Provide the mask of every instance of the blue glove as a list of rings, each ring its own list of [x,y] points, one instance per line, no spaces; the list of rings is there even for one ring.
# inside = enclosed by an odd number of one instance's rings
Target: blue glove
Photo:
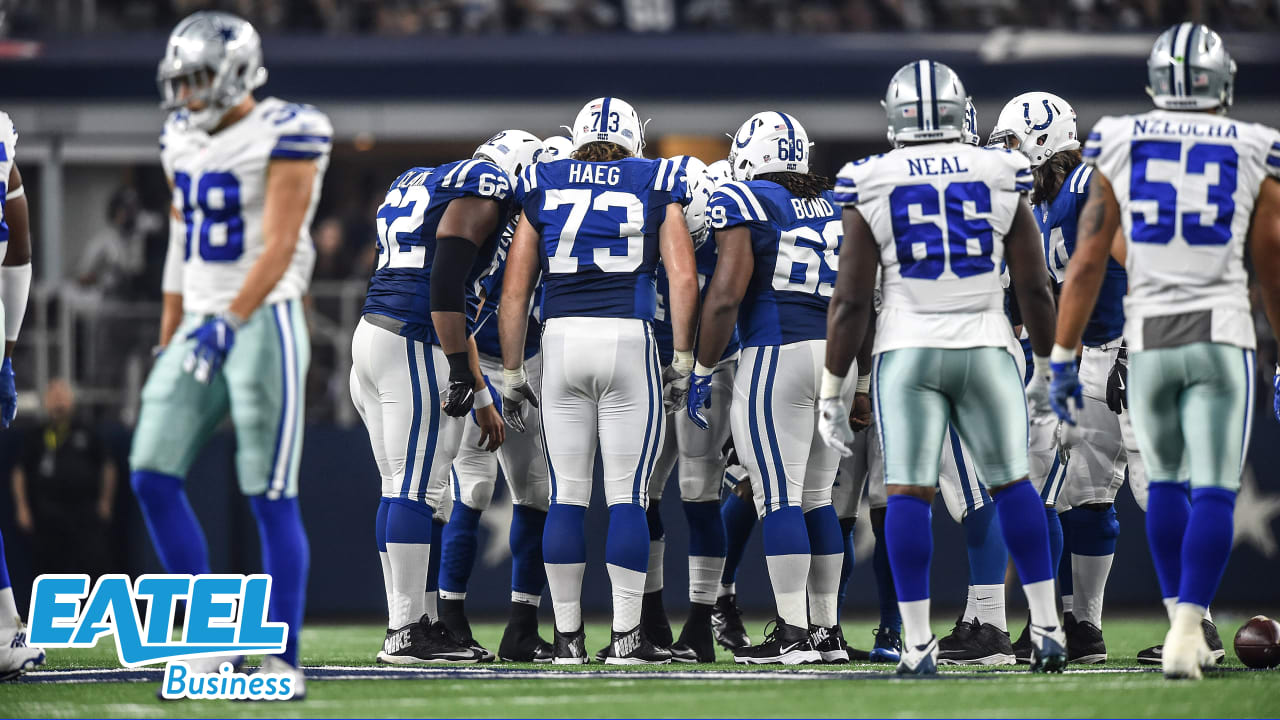
[[[686,403],[687,413],[692,422],[698,427],[704,430],[708,429],[709,423],[702,410],[710,408],[712,391],[711,374],[701,375],[695,371],[691,374]]]
[[[1076,425],[1071,406],[1073,399],[1076,410],[1083,408],[1082,387],[1078,379],[1076,364],[1074,360],[1066,362],[1052,362],[1050,366],[1052,375],[1049,391],[1051,407],[1061,420],[1072,426]]]
[[[1277,419],[1280,420],[1280,365],[1277,365],[1276,371],[1273,377],[1273,384],[1275,391],[1273,398],[1273,409]],[[9,383],[13,382],[10,378]],[[6,359],[6,368],[8,363]]]
[[[183,368],[185,372],[192,374],[197,382],[208,384],[220,369],[234,342],[236,331],[240,328],[242,323],[229,313],[223,313],[210,319],[186,336],[188,340],[195,340],[195,345],[184,360]]]
[[[16,417],[17,409],[17,396],[14,373],[11,362],[11,358],[5,358],[0,366],[0,426],[8,428]]]

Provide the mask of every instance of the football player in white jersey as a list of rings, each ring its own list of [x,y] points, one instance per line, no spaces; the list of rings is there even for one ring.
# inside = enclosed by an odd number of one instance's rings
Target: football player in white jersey
[[[17,394],[11,357],[25,313],[32,272],[28,209],[25,190],[16,160],[17,131],[7,114],[0,112],[0,256],[4,257],[0,270],[0,322],[5,338],[3,361],[0,365],[0,426],[7,428],[17,415]],[[3,539],[0,535],[0,681],[10,679],[42,664],[45,659],[44,650],[26,644],[26,633],[15,602],[6,560]]]
[[[1042,500],[1028,479],[1026,401],[1017,367],[1007,348],[1011,335],[1000,277],[1002,264],[1007,262],[1036,353],[1036,367],[1045,369],[1054,319],[1042,249],[1023,193],[1030,189],[1031,175],[1026,157],[1005,151],[976,148],[962,142],[966,92],[957,76],[947,66],[921,59],[897,71],[884,98],[891,138],[898,149],[844,166],[837,181],[837,201],[844,205],[845,242],[830,312],[821,422],[825,441],[840,447],[849,441],[848,408],[840,389],[866,331],[877,270],[883,265],[883,303],[875,338],[872,390],[875,406],[895,410],[878,414],[889,498],[885,534],[905,635],[898,673],[935,674],[938,644],[930,629],[928,576],[932,547],[929,506],[937,488],[938,464],[949,420],[969,447],[980,479],[992,492],[1006,543],[1020,575],[1033,614],[1034,671],[1060,671],[1066,664],[1063,632],[1058,621]]]
[[[300,697],[305,692],[298,660],[309,552],[297,502],[305,379],[311,353],[302,302],[311,274],[315,253],[308,233],[330,151],[332,128],[326,116],[313,107],[252,97],[266,79],[259,36],[249,23],[225,12],[198,12],[181,21],[172,32],[157,74],[165,110],[170,113],[161,138],[161,161],[173,189],[170,243],[165,267],[161,351],[144,386],[130,460],[132,483],[156,550],[167,573],[202,574],[210,571],[203,533],[182,486],[189,467],[213,430],[229,413],[236,430],[236,467],[239,484],[257,519],[265,571],[273,576],[270,619],[288,624],[288,643],[284,654],[264,659],[263,671],[295,674]]]
[[[1162,666],[1167,678],[1196,678],[1215,661],[1203,634],[1203,621],[1231,552],[1234,505],[1250,437],[1254,394],[1255,334],[1244,255],[1248,243],[1270,326],[1280,328],[1280,133],[1270,127],[1235,121],[1225,115],[1232,102],[1236,67],[1218,34],[1202,24],[1181,23],[1160,34],[1148,59],[1149,89],[1156,109],[1138,115],[1101,118],[1088,137],[1083,155],[1095,170],[1090,195],[1081,214],[1081,233],[1061,294],[1061,315],[1051,359],[1053,375],[1051,398],[1055,411],[1069,423],[1077,422],[1083,397],[1073,358],[1097,298],[1116,229],[1123,228],[1128,279],[1124,334],[1129,350],[1129,407],[1149,479],[1147,535],[1171,626],[1163,645]]]

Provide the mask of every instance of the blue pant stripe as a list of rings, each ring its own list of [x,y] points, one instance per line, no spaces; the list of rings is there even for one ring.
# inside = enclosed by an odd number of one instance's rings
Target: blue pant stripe
[[[762,371],[765,349],[758,348],[754,366],[752,371],[749,398],[749,405],[747,414],[752,442],[752,448],[755,453],[757,464],[760,470],[761,480],[764,493],[764,506],[766,515],[771,512],[772,495],[770,487],[771,482],[770,474],[763,451],[763,445],[760,434],[759,421],[756,410],[756,399],[759,387],[759,382]]]
[[[405,338],[411,390],[412,413],[406,455],[404,472],[399,497],[408,499],[416,463],[417,442],[420,428],[422,410],[420,381],[418,375],[415,347],[415,342],[411,339]]]
[[[1054,487],[1057,482],[1056,475],[1058,471],[1060,463],[1060,459],[1055,450],[1053,460],[1047,476],[1043,485],[1041,495],[1042,500],[1047,504],[1051,502],[1056,502]]]
[[[653,353],[651,331],[646,325],[645,334],[645,355],[646,387],[648,399],[647,422],[642,448],[642,453],[633,478],[632,502],[638,505],[642,504],[642,495],[647,498],[647,486],[652,470],[651,455],[656,455],[651,449],[652,442],[660,437],[661,428],[656,425],[663,419],[660,414],[656,420],[654,416],[655,405],[653,387],[654,376],[652,359]]]
[[[433,346],[423,344],[424,356],[430,406],[430,417],[424,461],[418,471],[419,477],[417,500],[423,503],[427,491],[440,429],[441,411],[439,400],[440,396],[439,389],[437,385]]]
[[[777,492],[779,503],[783,506],[787,506],[787,484],[785,470],[780,454],[780,449],[774,424],[773,401],[773,390],[778,362],[778,347],[771,348],[769,369],[764,390],[764,420],[774,466],[773,471],[774,479],[777,484]]]
[[[1251,433],[1253,408],[1254,382],[1254,351],[1246,348],[1243,352],[1246,383],[1246,391],[1244,401],[1244,422],[1242,436],[1242,444],[1240,456],[1240,470],[1242,474]]]
[[[663,435],[665,431],[665,408],[662,395],[661,374],[655,340],[651,327],[646,327],[647,340],[649,344],[648,357],[648,366],[652,372],[650,383],[651,395],[653,399],[655,433],[645,472],[646,481],[637,503],[643,506],[647,506],[648,500],[648,482],[650,482],[663,444]]]
[[[952,426],[948,426],[948,434],[953,454],[966,507],[972,509],[976,507],[973,493],[971,489],[969,477],[963,462],[964,458],[958,434]]]

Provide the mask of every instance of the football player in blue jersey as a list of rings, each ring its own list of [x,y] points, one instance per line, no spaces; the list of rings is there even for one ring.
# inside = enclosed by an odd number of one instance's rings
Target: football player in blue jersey
[[[554,662],[567,665],[587,662],[580,601],[585,559],[584,516],[590,499],[597,446],[602,457],[604,489],[610,517],[605,553],[614,602],[609,664],[669,663],[671,652],[654,645],[639,625],[648,559],[647,486],[663,440],[664,373],[672,402],[678,397],[693,365],[692,347],[698,295],[693,248],[683,214],[690,195],[676,162],[643,159],[643,128],[632,106],[619,98],[603,97],[588,102],[573,121],[573,156],[525,169],[515,191],[523,212],[510,248],[499,312],[499,328],[503,359],[503,415],[514,432],[526,431],[524,417],[539,401],[523,364],[529,300],[540,270],[542,275],[543,359],[541,418],[551,476],[551,499],[543,537],[543,554],[555,615]],[[656,311],[655,271],[660,259],[668,275],[668,314],[673,328],[673,360],[665,374],[660,367],[651,325]]]
[[[951,68],[925,59],[905,65],[891,79],[884,103],[894,150],[846,165],[838,175],[836,199],[844,208],[845,243],[830,314],[821,400],[821,434],[832,447],[845,447],[851,435],[843,382],[865,337],[877,272],[883,271],[883,300],[875,335],[872,395],[877,408],[893,407],[893,413],[877,412],[888,493],[885,535],[905,635],[899,674],[936,674],[938,644],[930,629],[928,576],[932,550],[930,505],[938,482],[939,461],[949,422],[969,447],[981,482],[990,488],[1008,549],[1016,565],[1032,611],[1035,671],[1059,671],[1066,665],[1065,639],[1058,622],[1042,499],[1028,479],[1026,402],[1020,374],[1008,348],[1012,338],[999,274],[1006,260],[1036,352],[1035,367],[1046,369],[1055,315],[1043,255],[1024,195],[1033,185],[1028,160],[1014,153],[977,148],[963,143],[966,91]]]
[[[474,417],[468,422],[452,470],[452,508],[442,536],[439,612],[441,619],[454,635],[476,645],[464,607],[468,583],[474,566],[481,516],[492,501],[500,467],[511,499],[509,542],[512,557],[510,618],[498,648],[498,658],[509,662],[551,662],[552,646],[538,635],[537,611],[546,582],[541,549],[549,492],[549,477],[538,417],[528,417],[526,433],[506,433],[503,444],[492,454],[482,444],[484,430]],[[489,272],[480,282],[484,304],[474,336],[481,369],[489,385],[501,378],[501,355],[496,316],[509,246],[516,222],[515,217],[508,224]],[[541,329],[536,302],[529,318],[524,359],[536,391],[540,376],[540,349]],[[538,163],[555,159],[545,141]]]
[[[464,415],[474,407],[488,451],[501,445],[505,429],[482,376],[467,324],[480,305],[474,284],[493,261],[501,234],[513,212],[513,182],[519,171],[533,164],[542,147],[537,138],[522,130],[507,130],[479,146],[472,159],[407,170],[393,181],[377,214],[379,260],[370,282],[363,313],[352,340],[353,364],[350,381],[351,398],[367,428],[383,487],[374,530],[381,558],[389,612],[388,629],[378,661],[396,664],[435,662],[475,662],[487,657],[466,638],[455,638],[439,620],[427,592],[432,540],[432,519],[446,492],[450,467],[464,433]]]
[[[711,405],[730,402],[729,393],[714,391],[713,378],[737,324],[742,349],[729,415],[736,450],[748,469],[757,511],[760,515],[767,563],[778,616],[762,644],[734,650],[735,662],[754,664],[775,663],[848,662],[837,623],[837,594],[843,556],[839,522],[830,501],[839,457],[816,434],[820,372],[826,337],[825,311],[833,289],[842,234],[838,212],[826,180],[809,173],[810,142],[802,126],[789,114],[762,111],[746,121],[734,136],[729,159],[735,181],[718,187],[707,209],[719,257],[708,289],[700,324],[698,354],[688,399],[688,416],[700,427],[709,429]]]

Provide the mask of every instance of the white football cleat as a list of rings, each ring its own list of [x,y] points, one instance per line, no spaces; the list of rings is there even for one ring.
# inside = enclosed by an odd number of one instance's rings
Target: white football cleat
[[[938,645],[937,635],[931,637],[928,643],[917,646],[910,646],[904,642],[899,662],[895,672],[900,675],[937,675]]]
[[[11,627],[0,627],[0,681],[10,680],[44,663],[46,658],[45,650],[26,644],[26,627],[19,623]]]
[[[1163,648],[1161,661],[1164,677],[1171,679],[1185,679],[1198,680],[1202,678],[1202,668],[1214,667],[1215,662],[1214,655],[1205,641],[1203,633],[1198,624],[1192,627],[1192,632],[1177,632],[1175,623],[1166,636]]]
[[[293,694],[288,700],[303,700],[306,695],[305,675],[301,668],[290,665],[278,656],[272,655],[264,657],[261,666],[255,674],[264,673],[279,675],[286,675],[291,677],[294,690]],[[279,698],[266,698],[270,699],[281,699]]]

